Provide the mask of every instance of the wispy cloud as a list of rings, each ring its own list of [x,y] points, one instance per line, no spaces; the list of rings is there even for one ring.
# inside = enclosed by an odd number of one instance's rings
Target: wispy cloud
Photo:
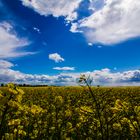
[[[57,70],[68,71],[72,71],[76,69],[73,67],[55,67],[52,69]]]
[[[0,69],[5,69],[10,68],[14,66],[15,65],[10,62],[5,60],[0,60]]]
[[[54,54],[49,54],[49,59],[55,61],[57,63],[65,61],[64,58],[61,57],[60,54],[56,53],[52,53]]]
[[[23,38],[19,38],[17,34],[16,33],[16,32],[11,24],[5,21],[0,23],[0,47],[1,45],[0,50],[0,59],[3,59],[16,57],[20,57],[26,55],[33,54],[35,54],[31,52],[21,51],[19,50],[22,48],[29,45],[30,43],[31,42],[27,40],[29,39]]]

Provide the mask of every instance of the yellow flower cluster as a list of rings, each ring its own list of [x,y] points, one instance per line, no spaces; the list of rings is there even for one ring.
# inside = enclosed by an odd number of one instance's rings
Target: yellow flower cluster
[[[31,113],[35,115],[35,114],[39,114],[44,111],[43,110],[41,107],[40,107],[36,105],[32,105],[31,108]]]

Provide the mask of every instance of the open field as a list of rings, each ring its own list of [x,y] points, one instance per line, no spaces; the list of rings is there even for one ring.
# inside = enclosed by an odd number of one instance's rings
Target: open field
[[[85,87],[30,87],[18,88],[13,85],[9,85],[9,87],[0,88],[2,92],[0,95],[0,139],[7,140],[16,140],[14,139],[23,140],[29,139],[44,140],[63,140],[67,139],[76,140],[88,140],[93,139],[100,140],[124,140],[128,139],[133,140],[140,140],[140,87],[121,87],[111,88],[101,87],[97,88]]]
[[[140,0],[0,0],[0,140],[140,140]]]

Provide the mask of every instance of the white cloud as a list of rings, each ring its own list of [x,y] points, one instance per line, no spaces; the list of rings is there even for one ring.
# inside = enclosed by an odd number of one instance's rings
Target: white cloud
[[[13,28],[11,24],[5,21],[4,21],[0,23],[0,26],[6,30],[8,32],[12,30]]]
[[[54,54],[49,54],[49,59],[55,61],[56,63],[61,62],[65,61],[64,60],[64,58],[63,58],[57,53],[52,53]]]
[[[4,60],[0,60],[0,69],[4,69],[13,67],[15,65],[10,62]]]
[[[57,70],[70,71],[72,71],[76,69],[73,67],[55,67],[52,69]]]
[[[87,75],[91,75],[89,76],[93,77],[95,85],[96,84],[107,85],[111,86],[114,85],[112,86],[121,85],[140,85],[140,70],[135,70],[120,72],[111,72],[111,70],[107,68],[100,70],[94,70],[93,72],[89,72],[85,74]]]
[[[33,30],[37,32],[37,33],[41,33],[39,28],[35,27],[33,27]]]
[[[79,78],[81,74],[85,74],[87,76],[91,75],[89,76],[93,77],[93,83],[94,85],[113,86],[122,86],[131,85],[129,86],[136,85],[140,85],[140,70],[133,70],[121,72],[113,72],[109,69],[108,68],[86,72],[80,73],[59,73],[61,74],[51,76],[49,75],[26,74],[19,71],[12,70],[11,68],[13,64],[2,64],[4,65],[0,66],[0,82],[6,83],[9,82],[19,83],[34,84],[39,84],[58,85],[77,85],[77,78]]]
[[[46,75],[38,75],[26,74],[19,72],[21,71],[17,71],[7,68],[5,69],[0,69],[0,82],[5,83],[11,82],[18,83],[35,84],[40,84],[57,85],[71,85],[75,84],[75,79],[73,79],[73,77],[69,75],[61,74],[52,76]]]
[[[15,32],[12,25],[10,23],[6,22],[1,22],[0,25],[0,59],[7,58],[17,57],[31,54],[34,54],[30,52],[20,51],[21,48],[25,46],[28,46],[30,43],[27,39],[23,38],[19,38]]]
[[[29,7],[33,9],[41,15],[47,16],[52,15],[56,17],[64,16],[66,21],[71,23],[71,27],[70,31],[75,33],[79,32],[83,33],[86,37],[88,42],[90,42],[94,44],[97,43],[105,44],[106,45],[110,45],[122,42],[132,38],[139,37],[140,35],[140,5],[140,1],[138,0],[89,0],[90,3],[88,8],[87,9],[90,14],[91,12],[91,15],[87,17],[80,19],[78,19],[78,14],[79,14],[77,9],[80,8],[80,4],[85,0],[70,0],[72,1],[64,0],[59,1],[55,0],[21,0],[24,6],[25,6]]]
[[[95,43],[99,43],[103,44],[108,45],[119,43],[123,41],[125,41],[132,38],[139,37],[140,35],[140,0],[106,0],[104,1],[104,5],[99,8],[100,9],[94,8],[93,1],[94,3],[96,2],[91,0],[91,3],[90,8],[96,9],[95,10],[90,16],[83,19],[77,22],[72,24],[71,31],[75,32],[80,31],[82,31],[85,35],[88,41],[88,42]]]
[[[78,28],[78,23],[71,23],[71,26],[70,31],[74,33],[79,33],[79,32],[83,33],[83,31],[81,30],[76,29]]]
[[[89,42],[88,44],[89,46],[93,46],[93,44]]]
[[[29,7],[33,9],[41,15],[47,16],[50,15],[54,15],[52,16],[57,17],[63,16],[65,17],[67,21],[72,21],[76,19],[77,18],[77,14],[76,10],[79,6],[79,4],[80,4],[82,0],[69,0],[71,1],[65,0],[21,0],[24,6],[25,6]]]

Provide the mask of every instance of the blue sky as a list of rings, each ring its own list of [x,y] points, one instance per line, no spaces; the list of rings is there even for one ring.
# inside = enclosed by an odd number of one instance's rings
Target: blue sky
[[[140,14],[139,16],[140,8],[140,1],[138,0],[86,0],[62,0],[58,2],[57,0],[13,0],[15,1],[7,0],[1,0],[0,3],[0,60],[0,82],[13,82],[20,83],[39,84],[62,85],[76,85],[76,80],[80,75],[84,73],[93,77],[95,86],[96,84],[104,85],[139,85],[140,81],[140,54],[139,56],[140,48]]]

